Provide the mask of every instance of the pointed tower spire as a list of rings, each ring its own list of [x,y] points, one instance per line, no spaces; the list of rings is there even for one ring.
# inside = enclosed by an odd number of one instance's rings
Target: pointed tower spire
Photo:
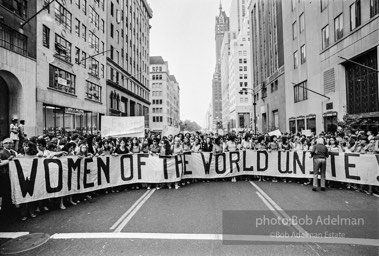
[[[220,1],[220,7],[219,8],[221,12],[222,10],[222,5],[221,0]]]

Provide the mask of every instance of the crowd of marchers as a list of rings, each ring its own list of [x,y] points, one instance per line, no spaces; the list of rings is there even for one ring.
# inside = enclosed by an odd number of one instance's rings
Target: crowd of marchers
[[[11,136],[0,142],[0,202],[2,214],[12,214],[16,211],[21,220],[25,220],[29,217],[35,218],[40,212],[47,211],[52,208],[66,209],[67,205],[75,205],[84,201],[90,200],[95,196],[132,189],[151,188],[152,184],[139,184],[127,185],[84,194],[74,195],[63,198],[44,200],[22,205],[12,205],[11,200],[11,191],[9,175],[9,160],[20,157],[32,157],[55,158],[63,156],[94,157],[108,155],[113,155],[147,153],[167,156],[181,154],[185,152],[207,152],[220,153],[239,150],[296,151],[312,151],[317,139],[322,138],[329,152],[353,152],[363,154],[379,154],[379,134],[374,134],[370,131],[357,130],[355,131],[339,129],[335,132],[305,135],[285,133],[280,136],[265,134],[255,134],[251,131],[240,133],[233,132],[223,135],[215,133],[189,132],[175,135],[163,136],[159,134],[149,133],[143,138],[131,138],[123,137],[119,138],[103,137],[99,135],[83,135],[76,133],[68,133],[56,136],[46,135],[27,137],[19,127],[16,129],[11,127]],[[352,189],[377,196],[379,192],[378,187],[329,181],[327,186],[342,189]],[[280,182],[295,182],[307,185],[310,184],[310,180],[273,177],[245,177],[222,179],[222,181],[230,181],[235,182],[239,179],[256,179],[261,181]],[[207,182],[211,180],[188,180],[179,182],[164,184],[154,184],[155,189],[168,188],[178,188],[187,184],[195,182]]]

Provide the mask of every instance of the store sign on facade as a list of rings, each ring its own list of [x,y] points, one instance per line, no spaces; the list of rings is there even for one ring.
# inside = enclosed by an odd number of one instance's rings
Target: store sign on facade
[[[70,114],[80,115],[84,115],[84,111],[82,110],[77,109],[73,108],[66,108],[65,111],[65,113]]]

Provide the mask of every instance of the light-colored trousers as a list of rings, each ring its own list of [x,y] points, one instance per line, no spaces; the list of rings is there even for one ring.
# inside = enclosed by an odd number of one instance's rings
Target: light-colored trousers
[[[326,159],[313,159],[313,172],[314,170],[313,179],[313,187],[318,187],[318,176],[320,173],[321,177],[321,188],[325,188],[325,182],[326,164]]]

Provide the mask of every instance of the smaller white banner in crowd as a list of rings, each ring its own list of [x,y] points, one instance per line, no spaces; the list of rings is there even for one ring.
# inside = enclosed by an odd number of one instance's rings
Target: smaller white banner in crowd
[[[145,136],[144,116],[125,117],[111,116],[101,116],[101,136],[104,137],[137,137],[137,138]]]
[[[302,130],[302,135],[304,135],[308,137],[312,136],[312,131],[308,129],[309,130]]]
[[[310,157],[310,153],[305,151],[289,152],[278,151],[274,152],[246,150],[229,152],[217,154],[211,153],[195,153],[187,152],[181,155],[171,156],[161,156],[146,154],[130,154],[115,156],[105,156],[89,158],[65,157],[49,159],[39,158],[17,158],[10,162],[10,176],[12,191],[12,199],[15,204],[25,203],[44,199],[64,196],[135,183],[167,183],[196,178],[207,179],[228,178],[242,175],[253,176],[270,176],[282,178],[313,178],[313,161]],[[326,179],[336,181],[379,186],[379,155],[363,155],[352,153],[331,153],[327,162]]]
[[[271,136],[275,136],[274,135],[278,137],[282,136],[282,132],[281,134],[280,130],[276,130],[272,131],[268,133],[270,137]]]

